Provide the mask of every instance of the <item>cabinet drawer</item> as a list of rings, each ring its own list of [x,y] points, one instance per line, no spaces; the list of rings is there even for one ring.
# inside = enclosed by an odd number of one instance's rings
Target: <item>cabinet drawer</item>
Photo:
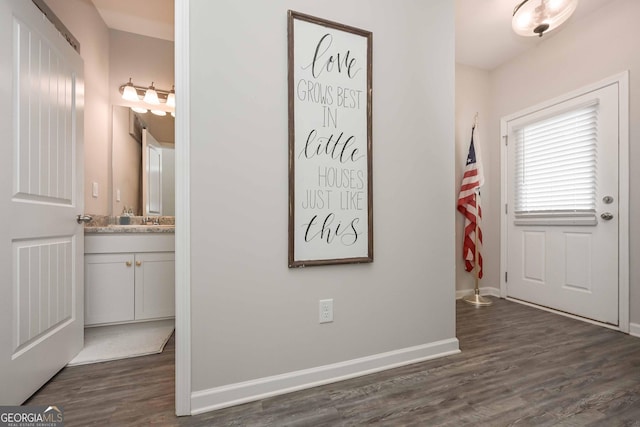
[[[112,253],[162,252],[173,252],[175,249],[175,235],[172,233],[112,233],[114,234],[85,235],[85,254]]]

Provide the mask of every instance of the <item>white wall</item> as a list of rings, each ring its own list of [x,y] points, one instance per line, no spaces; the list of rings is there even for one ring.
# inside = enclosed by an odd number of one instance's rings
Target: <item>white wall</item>
[[[490,142],[487,138],[490,123],[489,106],[490,102],[489,85],[489,72],[461,64],[456,64],[455,93],[455,166],[456,197],[459,192],[470,143],[471,131],[476,113],[478,114],[478,124],[474,134],[474,147],[482,159],[484,174],[487,181],[496,173],[499,178],[499,169],[495,170],[485,160],[488,156]],[[465,272],[465,264],[462,257],[462,251],[464,231],[464,216],[460,213],[455,213],[456,289],[462,294],[475,287],[475,272]],[[491,229],[492,222],[482,223],[484,241],[482,250],[485,278],[481,279],[479,283],[480,289],[486,286],[499,288],[499,284],[486,279],[487,269],[494,263],[498,263],[499,259],[484,256],[485,253],[493,254],[495,250],[499,250],[499,239],[495,239],[495,231]],[[486,185],[481,188],[481,204],[485,218],[493,214],[490,208],[493,195]],[[501,194],[497,192],[498,199]]]
[[[379,2],[360,0],[294,1],[227,0],[214,2],[190,1],[190,128],[191,238],[192,388],[200,397],[231,385],[347,361],[391,351],[448,342],[457,350],[455,336],[454,183],[454,3],[446,0]],[[375,261],[369,264],[287,269],[288,162],[287,97],[287,8],[373,31],[373,169]],[[318,299],[334,298],[335,322],[318,325]]]
[[[498,241],[499,237],[500,178],[499,174],[500,156],[499,119],[504,116],[619,73],[624,70],[630,70],[630,233],[630,251],[631,323],[640,323],[640,265],[637,261],[640,256],[640,227],[634,219],[640,217],[640,150],[637,143],[640,136],[640,54],[637,41],[640,37],[640,26],[636,23],[640,13],[640,2],[633,0],[618,0],[600,9],[577,25],[570,24],[555,36],[543,41],[534,49],[490,72],[491,116],[491,126],[489,132],[490,145],[487,160],[496,173],[492,175],[488,184],[492,197],[490,202],[493,215],[485,215],[485,223],[489,222],[493,234],[486,238]],[[488,266],[486,280],[499,286],[499,266],[497,261]],[[499,247],[495,246],[486,257],[499,261]]]
[[[85,159],[84,178],[85,212],[95,214],[106,215],[110,213],[111,163],[111,121],[110,123],[111,107],[109,99],[109,30],[90,0],[46,0],[47,4],[81,44],[81,56],[84,62],[84,81],[85,85],[84,102],[84,151]],[[97,198],[92,197],[92,182],[98,182],[99,194]]]

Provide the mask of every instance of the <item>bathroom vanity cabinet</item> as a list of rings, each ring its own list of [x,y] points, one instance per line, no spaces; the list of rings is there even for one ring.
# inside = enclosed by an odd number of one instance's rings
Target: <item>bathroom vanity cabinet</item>
[[[174,233],[106,233],[85,235],[85,326],[131,322],[174,317],[175,311],[175,270]]]

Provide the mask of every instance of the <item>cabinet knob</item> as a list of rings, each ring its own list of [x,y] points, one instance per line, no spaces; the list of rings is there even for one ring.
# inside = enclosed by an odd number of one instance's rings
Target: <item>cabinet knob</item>
[[[136,266],[141,266],[142,264],[142,262],[140,261],[136,261]]]
[[[126,261],[126,266],[128,267],[132,266],[132,262],[130,261]]]

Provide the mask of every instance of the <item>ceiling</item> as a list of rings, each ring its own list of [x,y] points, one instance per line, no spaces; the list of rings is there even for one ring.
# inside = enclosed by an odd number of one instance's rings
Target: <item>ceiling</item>
[[[511,29],[511,18],[514,7],[522,0],[455,0],[456,48],[456,62],[488,70],[492,69],[553,37],[555,33],[561,32],[564,28],[577,23],[600,8],[614,2],[616,0],[580,0],[576,11],[566,24],[553,32],[546,34],[543,38],[518,36]],[[174,0],[92,0],[108,27],[114,29],[169,40],[174,40]]]
[[[456,48],[456,62],[488,70],[493,69],[505,62],[544,42],[571,25],[575,25],[598,9],[614,2],[616,0],[580,0],[577,8],[573,15],[564,25],[542,37],[524,37],[516,35],[511,28],[511,20],[513,9],[523,0],[455,0]]]
[[[173,41],[174,39],[174,0],[91,0],[104,21],[109,28],[156,38]]]

